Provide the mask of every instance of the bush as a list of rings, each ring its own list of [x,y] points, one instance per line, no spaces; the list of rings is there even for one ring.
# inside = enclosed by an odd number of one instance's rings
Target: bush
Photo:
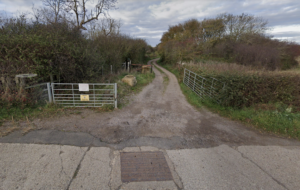
[[[219,97],[223,105],[226,106],[238,108],[249,107],[258,104],[273,103],[280,102],[289,105],[294,106],[295,110],[300,111],[300,78],[299,74],[291,72],[278,72],[256,71],[248,67],[225,63],[211,63],[207,64],[188,65],[187,68],[207,78],[213,77],[227,84],[225,90],[219,89]]]
[[[19,18],[11,18],[0,22],[1,27],[0,32],[0,74],[13,76],[17,74],[26,73],[36,73],[41,77],[48,78],[50,74],[57,75],[65,82],[80,82],[102,74],[110,74],[110,65],[114,66],[112,71],[116,72],[121,68],[122,64],[129,57],[133,63],[143,62],[145,59],[145,51],[147,47],[147,43],[141,39],[136,39],[125,35],[119,34],[104,35],[100,33],[91,38],[86,38],[81,31],[65,22],[48,24],[27,22],[25,17]]]
[[[256,104],[261,103],[270,103],[280,102],[300,108],[299,99],[300,101],[300,76],[290,76],[274,74],[266,74],[258,75],[260,74],[238,75],[229,75],[228,74],[224,75],[214,76],[218,79],[224,82],[227,86],[224,91],[221,91],[220,97],[222,104],[227,106],[240,108],[245,107],[249,107]]]
[[[29,106],[33,106],[37,101],[28,95],[30,92],[18,93],[17,85],[14,82],[15,75],[29,73],[37,73],[39,81],[26,81],[26,85],[32,85],[38,82],[49,82],[50,75],[54,75],[58,79],[66,83],[70,82],[73,83],[94,81],[92,82],[105,82],[111,78],[111,65],[114,74],[118,74],[124,62],[129,59],[134,63],[142,63],[146,60],[145,51],[148,46],[144,39],[139,39],[113,32],[107,35],[100,32],[95,34],[91,37],[82,32],[76,27],[67,22],[47,23],[31,22],[24,16],[17,18],[0,19],[0,103],[8,107],[20,106],[24,107]]]
[[[300,45],[290,42],[276,40],[266,34],[267,26],[266,28],[267,21],[261,18],[246,14],[236,15],[228,14],[224,14],[212,19],[205,19],[202,21],[198,21],[194,19],[185,22],[174,26],[170,26],[168,31],[164,33],[158,46],[158,51],[166,64],[175,64],[179,62],[186,62],[195,61],[200,58],[213,59],[217,58],[227,62],[234,62],[238,64],[255,67],[260,69],[275,70],[286,70],[297,66],[298,64],[295,58],[300,55]]]

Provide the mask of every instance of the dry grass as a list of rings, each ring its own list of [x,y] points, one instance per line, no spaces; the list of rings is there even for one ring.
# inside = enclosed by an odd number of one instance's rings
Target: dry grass
[[[1,127],[2,129],[0,131],[0,137],[6,136],[7,135],[15,131],[19,130],[19,127],[11,126],[9,127]]]
[[[195,71],[199,73],[207,73],[216,74],[223,73],[234,74],[243,75],[247,74],[268,75],[280,75],[284,76],[285,75],[289,76],[294,75],[299,75],[300,73],[300,67],[295,68],[288,70],[282,71],[280,70],[270,71],[263,68],[259,68],[255,67],[241,65],[234,63],[226,63],[213,61],[209,61],[207,62],[193,63],[185,64],[184,67],[190,70]]]
[[[12,118],[11,122],[8,123],[4,126],[0,126],[0,137],[6,136],[15,131],[21,131],[22,135],[24,135],[31,131],[36,129],[35,125],[31,122],[29,121],[28,117],[26,117],[27,121],[25,125],[20,125],[19,121],[18,123],[12,116]]]

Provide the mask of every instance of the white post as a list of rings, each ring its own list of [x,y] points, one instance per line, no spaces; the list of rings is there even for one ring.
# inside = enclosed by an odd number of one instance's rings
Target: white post
[[[111,75],[112,73],[112,64],[111,66]]]
[[[186,69],[185,67],[184,72],[183,83],[186,84],[185,81],[186,73]]]
[[[51,93],[50,83],[47,83],[48,96],[50,104],[52,102],[52,98]]]
[[[52,91],[52,97],[53,103],[55,103],[55,99],[54,88],[54,83],[51,83]]]
[[[114,86],[115,88],[115,108],[117,108],[117,84],[116,82]]]
[[[195,90],[196,78],[197,75],[195,74],[194,82],[193,91]]]

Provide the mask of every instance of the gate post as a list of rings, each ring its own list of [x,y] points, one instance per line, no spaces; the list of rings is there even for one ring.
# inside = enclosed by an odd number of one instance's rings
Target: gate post
[[[115,108],[117,108],[117,83],[114,84],[115,94]]]
[[[53,103],[55,103],[54,90],[54,83],[51,83],[52,91],[52,97]]]
[[[191,74],[189,73],[191,73],[189,69],[188,80],[188,84],[187,85],[191,88],[189,79],[190,79]]]
[[[185,81],[186,72],[186,68],[185,67],[184,72],[183,83],[186,84]]]
[[[49,101],[51,104],[52,100],[51,91],[50,83],[47,83],[47,88]]]
[[[197,76],[195,73],[194,83],[193,87],[193,91],[195,91],[196,78]]]

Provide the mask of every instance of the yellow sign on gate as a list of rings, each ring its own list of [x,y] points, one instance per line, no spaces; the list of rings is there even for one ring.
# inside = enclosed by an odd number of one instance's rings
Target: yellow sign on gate
[[[89,95],[80,95],[80,100],[83,101],[89,101]]]

